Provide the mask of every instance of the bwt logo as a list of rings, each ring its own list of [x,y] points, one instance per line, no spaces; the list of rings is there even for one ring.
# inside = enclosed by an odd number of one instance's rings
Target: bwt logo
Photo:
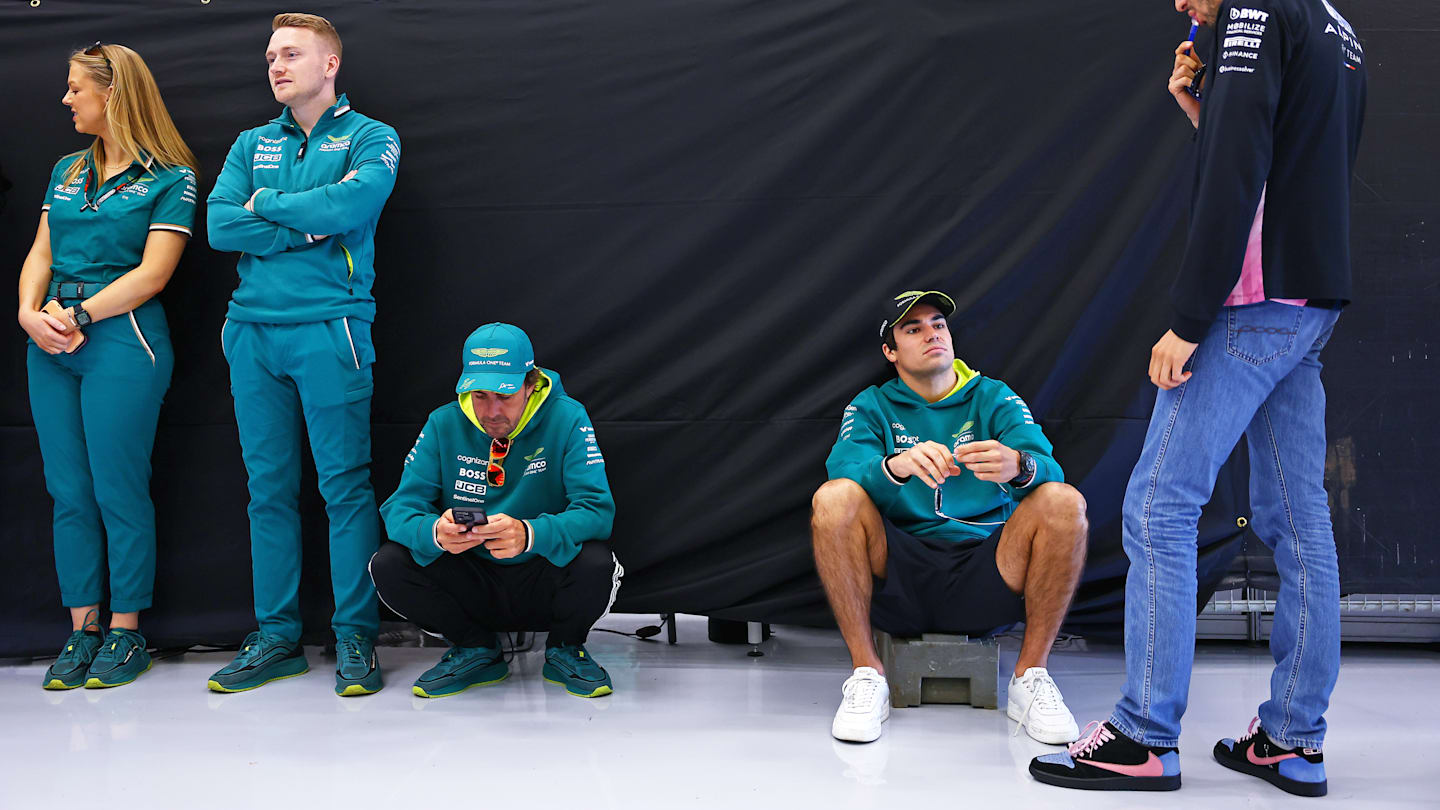
[[[1253,9],[1232,7],[1230,14],[1230,20],[1257,20],[1263,22],[1268,21],[1269,13]]]

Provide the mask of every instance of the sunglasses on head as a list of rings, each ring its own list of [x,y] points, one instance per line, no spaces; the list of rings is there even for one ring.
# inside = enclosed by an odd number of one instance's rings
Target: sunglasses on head
[[[503,486],[505,481],[505,473],[503,467],[503,462],[510,449],[510,438],[493,438],[490,446],[489,457],[486,474],[487,484],[494,486]]]
[[[113,70],[113,66],[109,58],[105,54],[103,50],[103,43],[98,39],[96,42],[82,52],[84,55],[93,56],[97,56],[104,59],[108,70]]]

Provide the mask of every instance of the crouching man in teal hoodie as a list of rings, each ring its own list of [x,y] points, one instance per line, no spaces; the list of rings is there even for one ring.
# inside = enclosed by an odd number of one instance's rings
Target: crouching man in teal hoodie
[[[476,329],[465,342],[456,399],[432,412],[408,455],[397,490],[380,508],[389,539],[371,559],[370,572],[382,602],[393,611],[448,641],[453,647],[414,683],[415,696],[437,698],[503,680],[509,674],[496,631],[549,630],[542,677],[579,697],[596,697],[613,692],[609,676],[584,647],[589,630],[613,605],[623,571],[608,544],[614,513],[614,505],[593,426],[583,405],[566,395],[557,372],[536,367],[529,337],[514,325],[491,323]]]
[[[1086,506],[1080,493],[1065,483],[1051,446],[1023,400],[1002,382],[982,376],[955,357],[946,318],[957,308],[950,296],[934,291],[909,291],[886,303],[880,330],[885,358],[895,365],[898,378],[862,391],[845,410],[838,438],[826,463],[829,478],[813,498],[812,538],[818,571],[856,669],[843,686],[843,700],[831,727],[834,738],[864,743],[878,738],[890,707],[889,688],[873,641],[872,626],[901,637],[931,632],[983,635],[1023,620],[1027,629],[1009,690],[1007,713],[1041,743],[1065,744],[1079,737],[1075,721],[1044,666],[1074,592],[1084,562],[1087,533]]]

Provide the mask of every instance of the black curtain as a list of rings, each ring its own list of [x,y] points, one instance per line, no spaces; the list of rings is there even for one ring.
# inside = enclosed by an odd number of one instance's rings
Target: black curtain
[[[629,573],[616,609],[814,623],[829,621],[807,544],[808,505],[845,402],[887,374],[872,322],[877,301],[916,285],[950,290],[962,307],[953,324],[959,355],[1026,396],[1091,507],[1092,559],[1070,627],[1096,636],[1118,633],[1125,561],[1119,542],[1119,503],[1154,397],[1144,377],[1149,348],[1167,325],[1165,295],[1183,246],[1192,129],[1163,88],[1188,21],[1157,0],[1113,0],[1107,3],[889,0],[380,2],[309,4],[336,23],[347,46],[339,83],[358,110],[396,126],[405,145],[397,186],[379,225],[373,479],[383,499],[426,413],[451,395],[462,338],[480,322],[516,322],[594,416],[619,508],[614,543]],[[1355,195],[1357,299],[1328,350],[1335,512],[1346,589],[1440,591],[1425,467],[1440,443],[1427,418],[1440,404],[1432,368],[1437,168],[1429,131],[1437,119],[1434,27],[1425,23],[1428,3],[1392,1],[1347,5],[1367,50],[1373,99]],[[5,76],[0,158],[16,185],[0,218],[0,261],[18,270],[30,242],[50,165],[83,144],[60,104],[67,51],[99,39],[131,45],[149,61],[176,122],[202,162],[202,189],[208,190],[236,133],[276,115],[261,62],[275,3],[45,2],[0,7],[0,66]],[[176,371],[155,445],[153,491],[160,519],[158,587],[145,626],[153,642],[235,641],[252,625],[245,482],[218,336],[236,257],[210,250],[199,229],[163,297],[176,345]],[[0,655],[50,652],[64,629],[50,546],[49,511],[25,385],[23,335],[14,328],[2,353],[6,386],[1,402]],[[1243,450],[1222,476],[1201,526],[1202,577],[1218,579],[1238,548],[1246,507]],[[311,631],[324,631],[330,610],[323,507],[306,475],[304,608]]]

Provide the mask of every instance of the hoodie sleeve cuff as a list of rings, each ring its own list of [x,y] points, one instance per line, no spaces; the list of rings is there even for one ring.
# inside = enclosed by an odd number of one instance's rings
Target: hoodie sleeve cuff
[[[899,454],[895,453],[881,458],[880,467],[885,478],[893,484],[897,486],[902,486],[909,480],[908,476],[902,479],[893,474],[887,462]]]

